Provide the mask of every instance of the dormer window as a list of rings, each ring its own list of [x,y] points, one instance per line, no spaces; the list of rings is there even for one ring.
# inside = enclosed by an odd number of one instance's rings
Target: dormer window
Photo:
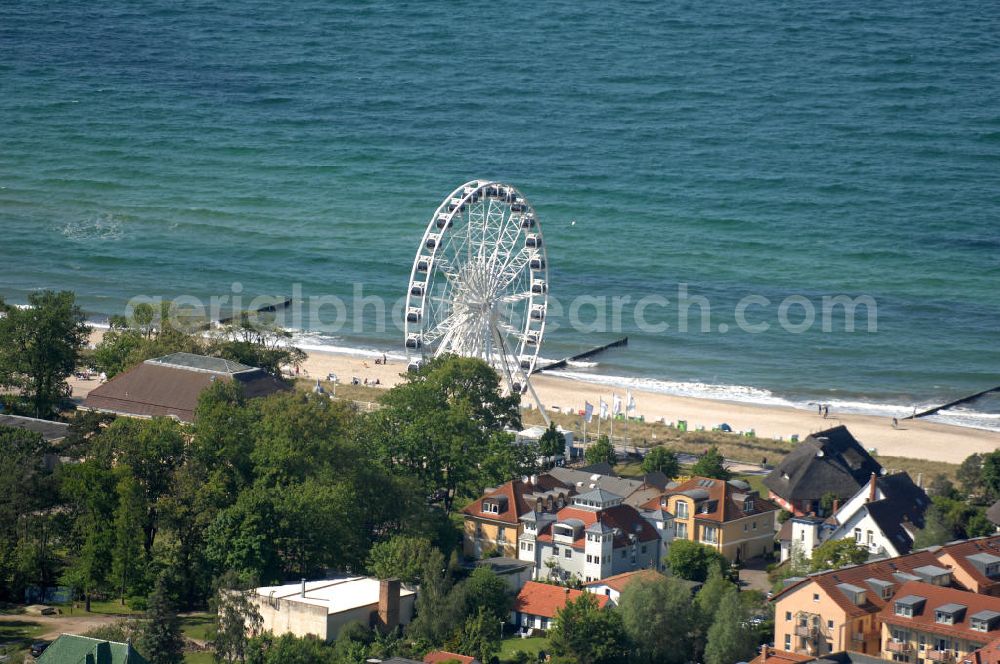
[[[676,504],[676,508],[677,518],[683,519],[687,519],[689,517],[688,510],[688,503],[679,500]]]
[[[913,617],[913,607],[911,606],[902,605],[897,602],[895,606],[895,614],[898,616],[910,618]]]
[[[744,512],[750,513],[754,511],[754,502],[753,498],[747,498],[744,502]]]
[[[962,620],[966,607],[962,605],[954,603],[949,603],[936,608],[935,613],[935,622],[939,624],[948,625],[952,625]]]
[[[996,627],[1000,622],[1000,612],[988,610],[982,610],[970,616],[970,628],[975,631],[982,632],[988,632]]]

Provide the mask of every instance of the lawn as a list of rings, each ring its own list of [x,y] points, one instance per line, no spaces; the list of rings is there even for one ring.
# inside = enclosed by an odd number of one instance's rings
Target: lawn
[[[213,652],[209,651],[201,651],[199,652],[191,652],[185,653],[184,662],[186,664],[214,664]]]
[[[549,645],[547,637],[536,636],[523,639],[517,636],[513,636],[504,639],[501,643],[500,655],[499,656],[501,661],[510,661],[514,653],[521,650],[531,656],[537,655],[540,651],[548,649]]]
[[[180,616],[181,631],[185,637],[196,641],[203,642],[209,641],[213,639],[215,635],[215,615],[208,613],[195,613]]]
[[[26,650],[45,630],[43,626],[29,619],[0,622],[0,654],[12,654],[16,652]]]

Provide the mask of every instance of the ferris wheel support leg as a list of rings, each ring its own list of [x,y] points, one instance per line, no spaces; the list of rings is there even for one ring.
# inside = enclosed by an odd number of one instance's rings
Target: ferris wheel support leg
[[[550,426],[551,421],[529,378],[527,379],[526,384],[542,416],[546,427]]]

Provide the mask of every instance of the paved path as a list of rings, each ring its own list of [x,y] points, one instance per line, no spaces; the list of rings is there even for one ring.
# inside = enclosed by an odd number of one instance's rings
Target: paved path
[[[25,614],[0,615],[0,623],[31,623],[42,626],[44,631],[38,637],[42,640],[53,640],[63,633],[69,633],[80,634],[96,628],[113,623],[124,617],[122,616],[88,613],[78,609],[74,614],[37,615]]]

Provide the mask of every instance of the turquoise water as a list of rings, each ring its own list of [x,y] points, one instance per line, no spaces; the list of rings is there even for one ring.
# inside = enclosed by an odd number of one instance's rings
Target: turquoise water
[[[625,320],[630,346],[575,372],[619,383],[631,375],[656,389],[776,402],[828,401],[849,409],[930,403],[1000,383],[1000,6],[996,3],[783,3],[768,0],[734,6],[660,2],[484,4],[437,2],[391,4],[314,2],[130,3],[5,2],[0,7],[0,295],[19,303],[35,288],[73,288],[88,311],[117,313],[133,295],[228,294],[237,281],[245,294],[302,292],[350,297],[354,285],[392,300],[403,294],[422,228],[443,195],[474,177],[498,178],[520,187],[538,211],[548,247],[552,293],[567,303],[580,294],[676,297],[678,282],[712,301],[711,331],[644,333]],[[775,323],[776,304],[791,294],[809,298],[868,295],[878,302],[878,332],[788,334]],[[368,320],[361,330],[310,338],[311,343],[399,349],[400,333],[376,331]],[[766,334],[742,334],[732,324],[735,303],[750,293],[766,296],[775,306],[752,317],[773,323]],[[541,355],[554,358],[618,336],[613,332],[586,334],[564,327],[548,335]],[[988,427],[999,421],[978,413],[951,414]]]

